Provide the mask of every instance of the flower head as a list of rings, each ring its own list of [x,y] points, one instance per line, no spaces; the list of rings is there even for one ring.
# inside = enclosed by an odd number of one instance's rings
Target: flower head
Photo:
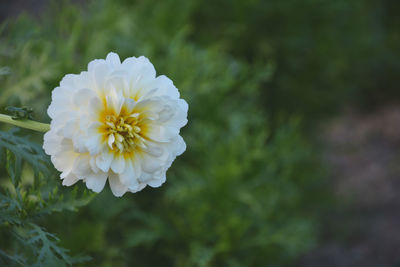
[[[176,157],[185,151],[186,145],[179,133],[181,128],[187,123],[188,106],[185,100],[181,99],[178,91],[171,80],[164,75],[156,77],[155,69],[148,59],[142,56],[138,58],[132,57],[126,59],[121,63],[118,54],[109,53],[106,59],[94,60],[88,64],[88,70],[76,75],[68,74],[62,80],[59,86],[52,91],[52,101],[47,111],[51,119],[51,130],[44,135],[44,150],[49,154],[54,165],[61,173],[64,185],[69,186],[82,179],[88,188],[96,192],[101,192],[108,178],[114,196],[121,196],[126,192],[136,192],[148,185],[156,188],[166,181],[166,172]]]

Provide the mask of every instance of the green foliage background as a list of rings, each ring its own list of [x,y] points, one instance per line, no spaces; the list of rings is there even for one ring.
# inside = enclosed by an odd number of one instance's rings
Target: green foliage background
[[[189,104],[189,124],[181,131],[189,149],[176,161],[168,172],[166,184],[157,189],[147,188],[141,192],[115,199],[108,189],[93,197],[80,183],[70,188],[61,188],[57,174],[39,147],[42,141],[40,134],[23,139],[13,132],[1,132],[1,140],[14,140],[13,146],[0,145],[3,149],[0,204],[0,263],[19,265],[32,264],[52,266],[68,265],[88,259],[69,255],[89,255],[92,259],[83,266],[287,266],[316,245],[321,218],[329,209],[329,193],[326,187],[326,172],[321,161],[316,124],[351,101],[366,105],[388,98],[398,97],[394,81],[399,69],[397,58],[400,39],[393,26],[400,23],[391,10],[399,4],[392,1],[305,0],[265,1],[216,0],[208,3],[198,0],[141,1],[101,0],[75,4],[56,1],[36,19],[26,15],[2,23],[0,37],[0,105],[29,106],[34,108],[37,120],[50,121],[45,112],[50,101],[51,91],[66,73],[80,73],[93,58],[104,58],[111,50],[123,57],[146,55],[150,59],[158,72],[171,78]],[[31,155],[40,155],[41,164],[31,161]],[[14,149],[17,144],[28,146],[26,150]],[[21,171],[15,178],[11,168]],[[26,131],[18,135],[32,135]]]

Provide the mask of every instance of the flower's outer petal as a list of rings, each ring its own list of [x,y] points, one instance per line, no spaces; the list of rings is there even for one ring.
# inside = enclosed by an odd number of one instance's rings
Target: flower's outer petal
[[[164,75],[160,75],[162,76],[159,76],[146,86],[150,88],[156,88],[157,90],[150,96],[167,96],[174,99],[179,99],[180,95],[178,90],[170,79]]]
[[[128,191],[132,193],[135,193],[144,189],[147,185],[148,184],[143,183],[139,183],[136,185],[128,188]]]
[[[108,173],[100,172],[96,173],[93,173],[87,176],[85,180],[86,184],[87,187],[97,193],[99,193],[104,188],[108,175]]]
[[[148,180],[148,185],[152,187],[158,187],[162,185],[166,180],[166,177],[165,172],[162,176],[157,178],[158,179],[153,179],[149,181]]]
[[[141,172],[141,168],[137,160],[127,160],[124,172],[119,175],[120,179],[120,181],[130,189],[133,188],[138,188],[139,186],[139,182],[138,178],[139,178]]]
[[[75,75],[74,78],[75,88],[73,88],[74,91],[77,90],[85,88],[89,88],[93,90],[95,89],[93,87],[92,89],[93,82],[92,84],[91,75],[86,71],[84,71],[79,74],[80,75]]]
[[[119,115],[125,100],[122,94],[123,94],[122,91],[114,89],[112,89],[107,92],[106,99],[107,107],[115,112],[116,115]]]
[[[164,105],[164,106],[163,110],[158,113],[157,123],[162,124],[167,123],[173,119],[175,115],[176,111],[176,108],[175,108],[170,105]]]
[[[92,120],[88,114],[86,113],[84,113],[79,116],[79,129],[81,133],[86,131],[87,128],[93,124]],[[87,106],[86,104],[85,106]],[[81,135],[80,133],[79,135]]]
[[[65,150],[63,150],[59,151],[51,156],[52,161],[54,165],[57,170],[63,172],[67,171],[68,172],[72,170],[75,161],[79,154],[75,153],[72,149],[65,148]],[[60,145],[62,146],[60,147],[66,147],[64,146]]]
[[[79,122],[73,115],[72,118],[66,122],[65,121],[65,125],[63,129],[63,136],[69,139],[73,139],[76,132],[77,132],[80,130],[79,126]]]
[[[123,155],[119,154],[116,155],[115,154],[111,165],[111,167],[112,171],[118,174],[124,172],[125,168],[125,160]]]
[[[106,60],[106,62],[111,66],[109,67],[116,68],[121,64],[121,62],[119,56],[115,53],[111,52],[107,55]]]
[[[86,88],[82,88],[74,94],[73,98],[73,102],[76,107],[84,107],[88,105],[92,98],[96,98],[96,93],[92,89]]]
[[[61,113],[69,110],[71,105],[72,105],[72,99],[71,101],[72,96],[70,91],[65,87],[58,87],[53,90],[52,95],[52,101],[48,108],[47,112],[50,117],[50,118],[54,119],[57,115]]]
[[[148,88],[144,86],[154,80],[156,76],[156,72],[152,63],[146,58],[147,57],[142,56],[138,58],[133,58],[135,57],[125,59],[122,65],[123,69],[129,73],[129,86],[131,95],[134,99],[135,96],[140,97],[146,94],[150,90],[155,88]]]
[[[88,72],[90,73],[94,73],[98,65],[105,65],[105,60],[103,59],[96,59],[92,60],[92,61],[88,63]]]
[[[177,156],[181,155],[186,149],[186,144],[181,136],[177,136],[177,138],[175,142],[174,143],[174,154]]]
[[[127,186],[122,183],[121,182],[119,177],[118,174],[112,173],[110,173],[109,176],[109,181],[110,187],[112,192],[115,196],[120,197],[127,192],[128,188]]]
[[[150,81],[156,78],[156,71],[152,63],[146,57],[142,56],[141,56],[137,58],[133,57],[127,58],[123,61],[122,66],[124,70],[128,71],[133,86],[138,85],[143,83],[143,81]]]
[[[44,136],[43,149],[45,150],[46,154],[51,155],[55,154],[58,151],[60,143],[60,139],[57,136],[53,130],[49,130],[51,131],[46,132]]]
[[[91,157],[89,162],[90,164],[90,166],[93,172],[95,173],[99,172],[100,169],[97,167],[96,163],[96,159],[95,157]]]
[[[104,93],[104,83],[107,78],[110,71],[109,67],[104,60],[103,62],[98,62],[93,66],[93,70],[91,73],[92,78],[94,81],[94,85],[97,91],[103,93]]]
[[[130,113],[134,113],[134,109],[136,105],[136,103],[133,99],[129,98],[125,98],[125,105],[126,111]]]
[[[156,124],[152,124],[147,127],[146,132],[146,137],[150,138],[152,140],[159,142],[163,142],[167,143],[172,141],[172,140],[176,138],[177,135],[179,135],[179,129],[172,127],[168,127]]]
[[[91,167],[90,164],[90,159],[89,155],[85,154],[80,154],[76,159],[74,163],[72,171],[77,177],[82,179],[86,177],[92,173]]]
[[[108,172],[110,168],[111,164],[113,160],[114,154],[109,151],[106,149],[104,149],[101,153],[101,154],[96,157],[96,164],[98,168],[104,172]]]
[[[177,99],[179,100],[174,100],[169,102],[159,116],[158,122],[163,125],[170,127],[176,128],[179,132],[179,129],[187,124],[188,105],[186,101],[182,99]],[[168,116],[165,115],[168,114]]]
[[[160,157],[164,152],[164,147],[157,143],[158,144],[156,144],[152,142],[147,142],[146,146],[147,147],[143,149],[143,151],[154,157]]]
[[[141,166],[143,171],[149,173],[153,173],[162,168],[163,164],[162,165],[163,159],[154,157],[148,154],[142,154],[142,164]]]
[[[148,184],[146,183],[149,183],[147,182],[153,179],[153,174],[148,174],[150,173],[144,172],[142,169],[140,176],[138,180],[142,183]]]
[[[79,179],[74,174],[70,173],[61,179],[63,179],[62,185],[63,184],[65,186],[70,186],[76,183]]]
[[[91,155],[96,155],[100,153],[104,148],[104,144],[102,138],[103,138],[101,134],[99,129],[102,125],[99,123],[95,122],[90,125],[87,131],[87,135],[85,138],[85,142],[84,144],[88,151]]]
[[[105,84],[105,87],[106,91],[114,90],[119,91],[122,93],[122,97],[125,98],[129,98],[130,96],[129,86],[127,78],[127,73],[123,71],[113,71],[109,76]]]
[[[55,130],[56,134],[60,136],[63,136],[63,132],[65,127],[66,122],[72,119],[72,118],[76,118],[76,113],[73,111],[62,111],[64,112],[60,112],[52,119],[51,124],[50,126],[52,130]]]
[[[101,115],[99,115],[104,108],[103,104],[100,98],[96,97],[90,100],[88,107],[88,113],[93,119],[98,120],[100,116]]]
[[[75,79],[78,75],[74,74],[68,74],[64,76],[60,82],[60,86],[62,87],[66,87],[71,89],[76,88]]]
[[[188,106],[187,102],[185,100],[181,99],[180,99],[175,102],[176,103],[175,105],[177,109],[174,116],[168,124],[170,126],[177,127],[175,128],[180,128],[186,125],[188,120],[187,121]]]
[[[138,112],[149,111],[147,112],[157,113],[162,112],[164,109],[164,105],[163,100],[157,97],[153,97],[153,98],[146,99],[142,99],[138,100],[138,102],[135,108]]]

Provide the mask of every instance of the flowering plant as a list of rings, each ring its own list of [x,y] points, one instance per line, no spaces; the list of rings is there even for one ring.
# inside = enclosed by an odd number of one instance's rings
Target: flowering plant
[[[187,122],[188,103],[181,98],[177,89],[171,80],[164,75],[156,77],[155,69],[148,59],[142,56],[138,58],[132,57],[126,59],[121,63],[119,56],[114,53],[109,53],[106,59],[97,59],[90,62],[87,70],[77,75],[68,74],[62,80],[59,87],[55,88],[52,94],[52,101],[47,111],[51,119],[50,130],[45,134],[43,147],[63,179],[63,185],[70,186],[81,180],[85,182],[87,187],[95,192],[101,192],[108,178],[113,195],[120,197],[127,192],[136,192],[142,190],[146,185],[157,187],[166,181],[166,172],[176,157],[185,151],[187,145],[179,134],[181,129]],[[19,126],[39,130],[48,130],[48,126],[33,121],[14,121],[3,114],[3,121],[10,122]]]

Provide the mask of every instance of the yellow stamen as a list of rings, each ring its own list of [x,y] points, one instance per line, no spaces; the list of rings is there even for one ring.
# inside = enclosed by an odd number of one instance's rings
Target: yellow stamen
[[[140,133],[142,130],[140,126],[143,119],[139,113],[125,114],[128,112],[121,112],[120,116],[116,116],[112,114],[108,114],[104,116],[105,129],[105,133],[110,149],[120,153],[124,153],[125,152],[129,153],[134,151],[135,149],[146,148],[146,139],[143,138]]]

